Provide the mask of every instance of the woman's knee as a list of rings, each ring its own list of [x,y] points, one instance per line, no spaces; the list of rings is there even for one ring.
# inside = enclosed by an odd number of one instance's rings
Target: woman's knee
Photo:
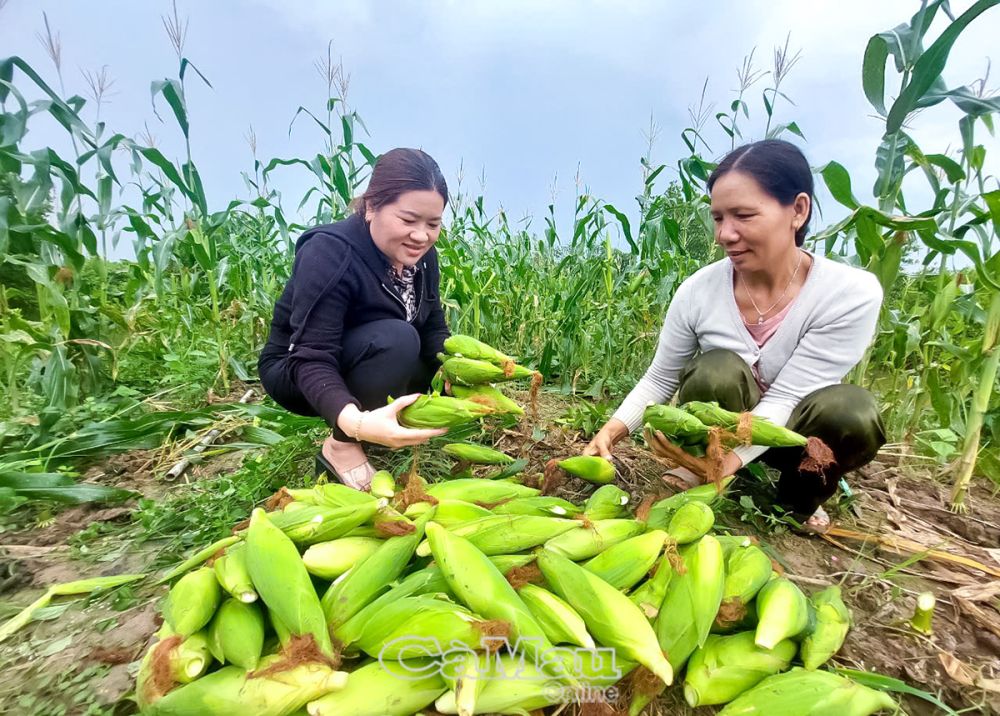
[[[363,324],[352,329],[344,335],[344,352],[348,363],[352,364],[378,356],[391,355],[395,360],[410,361],[419,358],[421,343],[419,333],[413,325],[405,321],[396,319],[384,319]]]
[[[859,386],[848,384],[838,384],[815,391],[800,402],[789,420],[789,427],[798,432],[819,437],[828,443],[840,460],[848,461],[854,468],[871,460],[886,441],[883,423],[877,400],[871,392]]]
[[[737,411],[748,410],[759,402],[760,394],[749,367],[737,353],[724,349],[714,349],[700,354],[689,361],[682,370],[679,379],[678,399],[680,403],[692,401],[715,401],[725,409]]]

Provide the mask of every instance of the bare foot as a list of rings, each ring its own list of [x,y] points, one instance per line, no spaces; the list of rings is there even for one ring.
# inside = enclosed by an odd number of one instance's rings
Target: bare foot
[[[831,519],[829,515],[821,505],[806,521],[803,525],[803,530],[816,534],[822,534],[829,530],[831,525]]]
[[[697,486],[701,483],[701,479],[692,471],[683,467],[677,467],[666,472],[661,478],[671,486],[683,491]]]
[[[370,487],[371,479],[375,472],[368,459],[361,445],[357,443],[339,441],[330,436],[323,442],[322,453],[324,457],[334,468],[341,482],[355,489],[366,490]]]

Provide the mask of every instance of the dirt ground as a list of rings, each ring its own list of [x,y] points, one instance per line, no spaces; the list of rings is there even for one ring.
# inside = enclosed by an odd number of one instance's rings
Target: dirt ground
[[[968,514],[948,512],[946,486],[901,459],[899,446],[848,479],[856,495],[852,505],[834,511],[835,529],[823,537],[807,537],[761,525],[738,508],[723,511],[720,523],[736,533],[755,535],[785,573],[809,592],[830,584],[841,584],[855,623],[836,661],[839,666],[879,672],[934,694],[955,709],[984,714],[1000,713],[1000,498],[977,483],[967,499]],[[117,603],[73,599],[67,608],[60,604],[0,646],[0,714],[127,714],[136,710],[128,698],[140,657],[158,626],[156,603],[166,591],[146,579]],[[56,513],[50,525],[0,536],[0,621],[38,596],[49,584],[98,575],[146,571],[156,555],[155,543],[138,547],[126,542],[95,560],[83,558],[69,543],[73,535],[93,522],[127,522],[134,502],[114,507],[78,506]],[[511,454],[530,458],[529,471],[542,469],[545,459],[577,453],[584,444],[578,433],[554,424],[567,405],[558,396],[544,396],[534,432],[520,426],[498,435],[497,446]],[[154,499],[174,488],[160,479],[166,469],[153,450],[116,456],[92,468],[86,479],[126,487]],[[664,466],[641,446],[625,443],[616,452],[620,480],[637,506],[645,495],[673,492],[659,478]],[[920,636],[907,626],[917,593],[930,590],[938,599],[933,636]],[[207,480],[237,466],[239,453],[222,455],[195,467],[188,480]],[[683,703],[680,689],[672,688],[649,709],[660,714],[695,713]],[[918,715],[942,712],[914,696],[901,699],[906,713]],[[561,485],[559,495],[580,500],[594,488],[582,482]]]

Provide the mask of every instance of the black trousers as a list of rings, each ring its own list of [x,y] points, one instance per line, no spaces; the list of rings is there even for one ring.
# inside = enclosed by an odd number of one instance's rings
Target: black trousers
[[[424,392],[429,388],[435,369],[420,357],[421,341],[418,331],[410,324],[402,320],[388,319],[366,323],[346,332],[343,338],[340,362],[343,377],[349,390],[360,403],[363,410],[370,410],[385,406],[390,395],[395,398],[415,392]],[[291,412],[306,416],[315,416],[319,414],[303,395],[291,378],[287,363],[287,349],[269,345],[263,350],[258,363],[258,371],[264,390],[280,405]],[[337,440],[353,441],[335,425],[332,432]]]
[[[821,438],[834,453],[836,464],[827,469],[824,476],[799,472],[798,466],[803,456],[803,447],[770,448],[759,459],[781,472],[776,492],[778,503],[800,516],[808,516],[833,495],[842,476],[870,462],[887,440],[875,397],[863,387],[847,384],[837,384],[820,389],[804,397],[792,412],[786,427],[805,436]],[[714,401],[727,410],[740,412],[750,410],[760,401],[760,392],[748,365],[736,353],[719,349],[700,354],[687,363],[679,377],[678,401]]]

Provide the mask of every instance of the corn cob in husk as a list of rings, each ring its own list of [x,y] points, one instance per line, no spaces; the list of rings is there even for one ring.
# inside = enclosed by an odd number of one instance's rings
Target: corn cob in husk
[[[469,463],[487,465],[506,465],[514,462],[513,458],[497,450],[485,446],[468,443],[451,443],[443,446],[442,450],[447,454],[458,459]]]
[[[582,566],[605,581],[617,590],[628,590],[643,579],[656,562],[663,548],[667,535],[663,530],[652,530],[614,545],[586,562]]]
[[[430,485],[425,490],[426,494],[438,500],[455,499],[475,503],[492,504],[521,497],[537,496],[540,490],[512,482],[497,480],[485,480],[474,478],[460,478]]]
[[[801,657],[805,668],[809,670],[817,669],[838,652],[844,642],[852,620],[850,611],[842,601],[840,588],[834,585],[813,595],[810,600],[815,612],[815,628],[803,641],[801,647]]]
[[[209,628],[209,645],[215,659],[221,663],[230,663],[247,670],[254,670],[260,661],[264,642],[264,619],[260,606],[254,603],[247,604],[234,599],[227,599],[222,603]]]
[[[269,523],[282,530],[294,543],[307,545],[337,539],[346,535],[354,529],[370,521],[379,509],[377,501],[334,507],[323,505],[308,505],[292,508],[298,503],[290,503],[283,511],[268,513]]]
[[[559,461],[558,466],[568,473],[595,484],[607,484],[613,482],[615,478],[615,469],[611,462],[602,457],[594,456],[579,455]]]
[[[511,625],[511,644],[519,639],[530,640],[527,644],[526,652],[533,657],[539,658],[552,647],[541,626],[499,570],[488,558],[466,539],[452,534],[432,521],[427,526],[426,532],[435,561],[447,581],[452,592],[472,611],[489,619],[505,621]]]
[[[331,693],[308,704],[307,711],[310,716],[410,716],[421,711],[446,691],[447,687],[439,672],[440,664],[438,660],[427,658],[422,659],[388,660],[384,663],[373,661],[351,672],[345,688]]]
[[[784,427],[776,425],[768,420],[757,416],[752,416],[750,420],[750,444],[773,447],[806,446],[807,438]],[[681,407],[693,415],[706,425],[722,427],[729,431],[737,432],[740,424],[740,414],[723,409],[715,403],[708,403],[697,401],[691,401]]]
[[[597,520],[589,527],[569,531],[545,542],[545,549],[566,557],[574,561],[579,561],[593,557],[610,547],[645,531],[645,525],[635,520],[625,519]]]
[[[441,369],[443,375],[450,383],[455,384],[469,386],[499,382],[507,379],[504,369],[487,361],[462,357],[450,357],[438,356],[443,359]]]
[[[722,629],[727,629],[742,621],[746,615],[746,608],[766,583],[771,579],[772,565],[769,557],[757,546],[750,544],[746,546],[736,546],[730,553],[726,560],[726,576],[723,592],[723,601],[715,624]]]
[[[377,499],[369,493],[352,488],[340,483],[331,482],[316,485],[312,490],[312,496],[316,504],[332,507],[342,507],[352,505],[367,505],[371,503],[377,504]],[[292,491],[294,496],[296,491]]]
[[[773,716],[779,714],[790,716],[869,716],[881,710],[897,710],[896,702],[887,694],[861,685],[845,677],[821,670],[811,671],[799,668],[794,668],[787,672],[768,677],[751,689],[738,697],[719,712],[718,716]]]
[[[790,640],[780,641],[772,651],[763,649],[754,644],[754,632],[743,632],[729,636],[712,635],[693,654],[687,664],[684,689],[685,700],[692,707],[722,704],[731,701],[767,677],[782,672],[788,668],[797,651],[797,645]]]
[[[493,514],[526,515],[564,517],[573,517],[581,513],[581,509],[569,501],[559,497],[539,495],[540,496],[516,498],[495,506],[491,510]]]
[[[185,638],[178,635],[170,635],[168,627],[159,633],[161,639],[151,646],[141,661],[136,684],[136,702],[143,712],[177,685],[189,683],[202,676],[211,664],[213,659],[210,647],[208,634],[203,630]]]
[[[596,648],[593,639],[587,631],[585,623],[578,613],[565,601],[546,589],[529,583],[519,588],[518,593],[522,600],[536,618],[546,635],[553,644],[573,644],[589,649]]]
[[[644,410],[643,423],[653,429],[662,432],[668,439],[681,444],[695,444],[707,441],[709,430],[709,426],[687,411],[670,405],[650,405]]]
[[[566,689],[566,698],[562,699],[563,693],[544,672],[538,670],[530,659],[523,660],[507,655],[500,655],[489,658],[491,667],[475,700],[476,714],[525,714],[569,699],[572,690]],[[455,691],[449,689],[434,702],[434,709],[441,714],[460,714]]]
[[[656,565],[654,574],[631,593],[629,599],[640,608],[649,620],[654,620],[657,616],[663,603],[666,592],[674,573],[669,554],[665,554]]]
[[[449,428],[473,422],[495,411],[479,403],[446,396],[434,395],[421,395],[416,401],[403,409],[398,415],[401,425],[413,428]]]
[[[423,644],[434,640],[452,650],[463,646],[470,650],[481,649],[484,636],[507,636],[508,628],[505,622],[491,622],[475,615],[464,607],[447,600],[428,595],[401,598],[388,605],[380,612],[367,621],[356,642],[357,646],[370,656],[381,659],[398,659],[412,652],[414,644]]]
[[[324,614],[309,575],[293,542],[279,529],[271,524],[265,512],[258,508],[253,511],[246,539],[246,561],[255,589],[264,603],[293,635],[310,635],[322,653],[332,657],[333,650]]]
[[[443,346],[446,353],[452,356],[461,356],[467,358],[486,361],[501,367],[507,364],[514,363],[514,359],[486,343],[470,336],[462,334],[451,335],[445,340]]]
[[[369,491],[375,497],[391,499],[395,495],[396,489],[396,484],[394,476],[390,472],[383,470],[378,470],[372,477]]]
[[[698,501],[691,501],[678,509],[671,518],[666,531],[677,544],[683,545],[696,541],[709,532],[714,524],[715,516],[711,508],[705,503]]]
[[[576,520],[528,515],[492,515],[449,528],[449,531],[466,539],[481,552],[486,555],[509,554],[526,550],[540,545],[569,531],[583,529],[582,523]],[[417,556],[427,556],[431,554],[429,542],[425,542],[418,547]]]
[[[667,654],[673,668],[679,670],[696,648],[705,643],[721,603],[724,580],[724,563],[720,543],[712,535],[707,535],[698,542],[681,551],[686,572],[672,576],[656,622],[656,630],[660,646]]]
[[[418,518],[429,510],[434,509],[434,520],[448,528],[494,515],[492,511],[470,502],[456,499],[440,499],[435,506],[428,502],[412,503],[403,514],[410,519]]]
[[[587,518],[592,521],[606,519],[622,518],[627,512],[626,508],[630,499],[629,494],[620,488],[612,484],[607,484],[600,487],[589,497],[585,504],[584,513]]]
[[[249,572],[246,566],[246,558],[245,543],[241,541],[230,546],[212,565],[217,579],[222,588],[233,597],[244,603],[251,603],[257,600],[257,595],[253,587]]]
[[[650,670],[665,684],[669,685],[673,679],[673,670],[660,648],[655,633],[643,613],[625,596],[601,579],[568,559],[547,550],[541,550],[537,559],[538,566],[555,593],[567,601],[582,617],[590,633],[603,645],[613,648],[627,658],[636,661]]]
[[[757,596],[758,624],[756,630],[756,644],[769,650],[783,639],[799,637],[809,630],[811,623],[811,606],[807,598],[798,586],[786,578],[778,578],[770,581],[763,586]]]
[[[305,663],[275,672],[259,675],[269,667],[278,665],[283,657],[273,656],[261,661],[260,670],[252,676],[238,666],[226,666],[191,683],[174,690],[152,705],[147,713],[153,716],[291,716],[309,702],[347,685],[348,675],[344,672],[339,672],[324,664],[313,662]]]
[[[423,538],[424,528],[433,515],[433,509],[416,520],[414,532],[388,539],[370,556],[353,567],[332,583],[322,598],[321,605],[330,627],[340,640],[344,641],[339,630],[349,619],[388,588],[389,584],[401,575],[412,558],[417,546]]]
[[[322,579],[334,580],[352,567],[372,554],[381,546],[384,540],[371,537],[343,537],[335,540],[313,544],[302,554],[302,561],[309,573]]]
[[[666,529],[673,514],[682,507],[690,502],[702,502],[711,506],[723,494],[725,489],[733,480],[735,476],[728,476],[722,480],[723,492],[720,494],[715,484],[708,483],[694,487],[658,501],[653,504],[646,519],[647,526],[651,529]]]
[[[454,397],[482,405],[495,413],[521,416],[525,414],[524,409],[494,386],[488,385],[465,386],[457,385],[452,385],[450,391]]]
[[[201,567],[186,574],[175,584],[168,594],[163,611],[164,619],[174,633],[187,637],[204,628],[210,621],[217,609],[221,599],[221,590],[213,568]]]
[[[191,556],[167,572],[154,583],[158,585],[171,581],[176,577],[186,573],[195,567],[199,566],[207,561],[218,552],[227,548],[240,541],[241,537],[233,535],[218,540],[206,547],[196,552]]]

